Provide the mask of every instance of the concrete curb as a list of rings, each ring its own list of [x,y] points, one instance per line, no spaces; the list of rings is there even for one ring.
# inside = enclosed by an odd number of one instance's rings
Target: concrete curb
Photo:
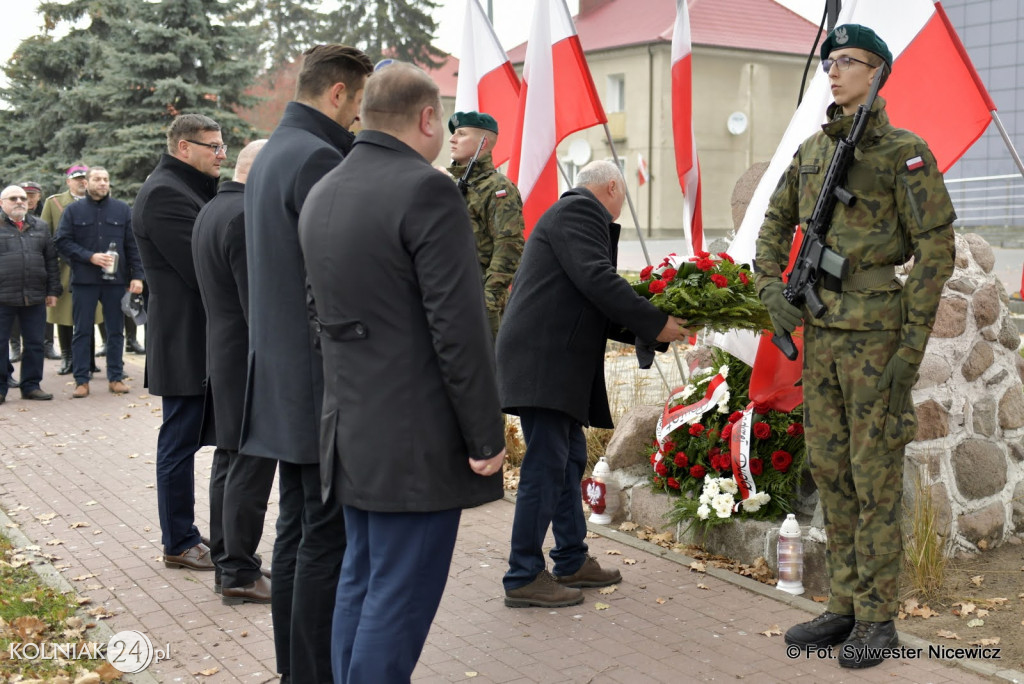
[[[78,595],[77,589],[72,585],[56,570],[51,562],[42,558],[36,557],[30,566],[45,584],[64,594]],[[8,516],[4,510],[0,509],[0,525],[17,549],[35,545],[21,530],[13,520]],[[91,636],[97,643],[107,643],[115,633],[104,620],[99,620],[83,615],[88,620],[95,621],[95,626],[88,631]],[[159,684],[157,679],[150,673],[144,672],[128,675],[123,675],[120,681],[131,682],[138,684]]]
[[[791,595],[757,581],[720,568],[708,567],[704,574],[759,595],[815,615],[822,612],[822,605],[801,596]],[[588,522],[588,530],[605,538],[645,553],[660,557],[683,566],[688,566],[697,560],[683,554],[670,550],[620,531]],[[1024,684],[1024,672],[1017,670],[1004,668],[977,661],[959,659],[947,661],[959,667],[976,674],[998,678],[1016,684]],[[927,651],[930,646],[938,646],[919,637],[899,631],[900,644]],[[504,499],[514,504],[517,496],[512,492],[505,491]]]

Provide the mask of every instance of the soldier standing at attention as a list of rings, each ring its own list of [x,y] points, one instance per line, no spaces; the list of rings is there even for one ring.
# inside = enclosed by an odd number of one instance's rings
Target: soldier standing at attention
[[[475,112],[457,112],[449,118],[448,127],[453,136],[449,140],[453,162],[447,171],[457,180],[466,200],[475,237],[478,259],[482,274],[486,307],[493,340],[496,336],[509,294],[509,288],[519,264],[524,246],[523,204],[516,186],[503,174],[497,171],[493,163],[492,152],[498,136],[498,126],[496,120],[488,114]]]
[[[787,630],[786,643],[809,647],[843,645],[837,658],[841,667],[862,668],[880,664],[882,656],[867,649],[896,647],[898,640],[893,621],[898,609],[898,577],[902,560],[901,513],[904,447],[916,434],[917,424],[911,394],[939,304],[941,292],[954,267],[954,211],[932,152],[918,135],[890,125],[882,97],[876,97],[845,186],[857,199],[853,206],[837,203],[825,244],[849,261],[850,273],[837,289],[817,288],[827,310],[821,318],[806,315],[785,299],[781,274],[787,262],[795,226],[810,217],[838,140],[849,135],[856,108],[867,101],[872,81],[879,69],[883,86],[893,63],[888,47],[869,27],[851,24],[835,27],[821,47],[822,68],[828,73],[834,102],[827,110],[828,123],[802,143],[774,193],[756,244],[756,286],[778,332],[792,332],[804,318],[804,389],[808,462],[821,499],[825,520],[830,597],[824,614]],[[903,285],[895,277],[895,268],[913,258],[913,265]]]

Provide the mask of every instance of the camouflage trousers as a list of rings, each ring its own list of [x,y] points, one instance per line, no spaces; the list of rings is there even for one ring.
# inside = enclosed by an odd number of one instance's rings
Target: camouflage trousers
[[[829,611],[856,616],[857,620],[884,621],[894,619],[898,610],[898,582],[902,558],[901,515],[904,447],[913,437],[917,427],[912,405],[900,416],[888,417],[889,390],[878,391],[876,382],[899,343],[899,331],[848,331],[806,326],[803,382],[805,405],[805,434],[809,468],[819,492],[827,535],[826,562],[830,584]]]

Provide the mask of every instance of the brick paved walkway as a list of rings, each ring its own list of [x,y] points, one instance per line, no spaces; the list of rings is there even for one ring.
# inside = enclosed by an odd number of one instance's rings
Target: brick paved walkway
[[[620,566],[625,580],[610,596],[588,589],[584,605],[553,610],[504,608],[501,590],[513,505],[502,500],[465,513],[445,597],[414,676],[415,682],[677,682],[744,679],[759,682],[961,682],[988,680],[938,659],[896,660],[864,672],[841,670],[833,660],[789,660],[782,638],[759,633],[807,619],[807,601],[789,599],[776,590],[724,573],[695,574],[676,556],[616,532],[589,540],[601,562]],[[27,402],[13,389],[0,411],[0,506],[43,553],[55,554],[55,569],[80,593],[115,615],[104,622],[112,631],[143,630],[156,645],[170,644],[171,656],[132,681],[185,682],[276,682],[269,606],[223,606],[212,590],[212,574],[165,569],[160,561],[154,457],[161,402],[141,389],[141,359],[126,355],[126,372],[134,377],[129,396],[109,395],[105,381],[93,382],[91,398],[70,401],[72,385],[55,374],[58,362],[47,362],[43,388],[57,395],[52,402]],[[207,532],[209,451],[196,458],[197,524]],[[269,559],[277,507],[272,499],[261,552]]]

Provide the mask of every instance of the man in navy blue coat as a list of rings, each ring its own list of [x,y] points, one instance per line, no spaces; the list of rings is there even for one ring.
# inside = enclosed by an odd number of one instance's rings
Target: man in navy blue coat
[[[334,496],[322,496],[318,438],[323,389],[323,370],[315,332],[311,329],[307,307],[306,272],[297,234],[300,211],[312,186],[341,162],[351,147],[354,136],[348,130],[358,118],[364,85],[374,65],[359,49],[339,45],[319,45],[307,51],[298,79],[296,99],[288,104],[280,122],[254,163],[245,186],[244,203],[249,292],[249,351],[245,412],[242,418],[240,453],[279,460],[280,503],[273,557],[272,611],[278,671],[298,684],[326,684],[331,682],[329,646],[332,605],[322,597],[333,594],[344,550],[344,523],[340,504]]]
[[[72,304],[74,327],[72,342],[72,364],[76,387],[72,398],[83,398],[89,395],[89,382],[92,359],[90,348],[97,302],[101,304],[106,328],[108,345],[107,368],[108,388],[114,394],[125,394],[130,390],[123,382],[124,319],[121,304],[126,288],[134,294],[141,294],[143,287],[143,267],[131,228],[131,209],[127,203],[110,197],[110,179],[106,168],[95,166],[87,172],[86,197],[69,205],[62,214],[55,238],[56,249],[71,266]],[[112,244],[117,254],[117,258],[107,253]]]

